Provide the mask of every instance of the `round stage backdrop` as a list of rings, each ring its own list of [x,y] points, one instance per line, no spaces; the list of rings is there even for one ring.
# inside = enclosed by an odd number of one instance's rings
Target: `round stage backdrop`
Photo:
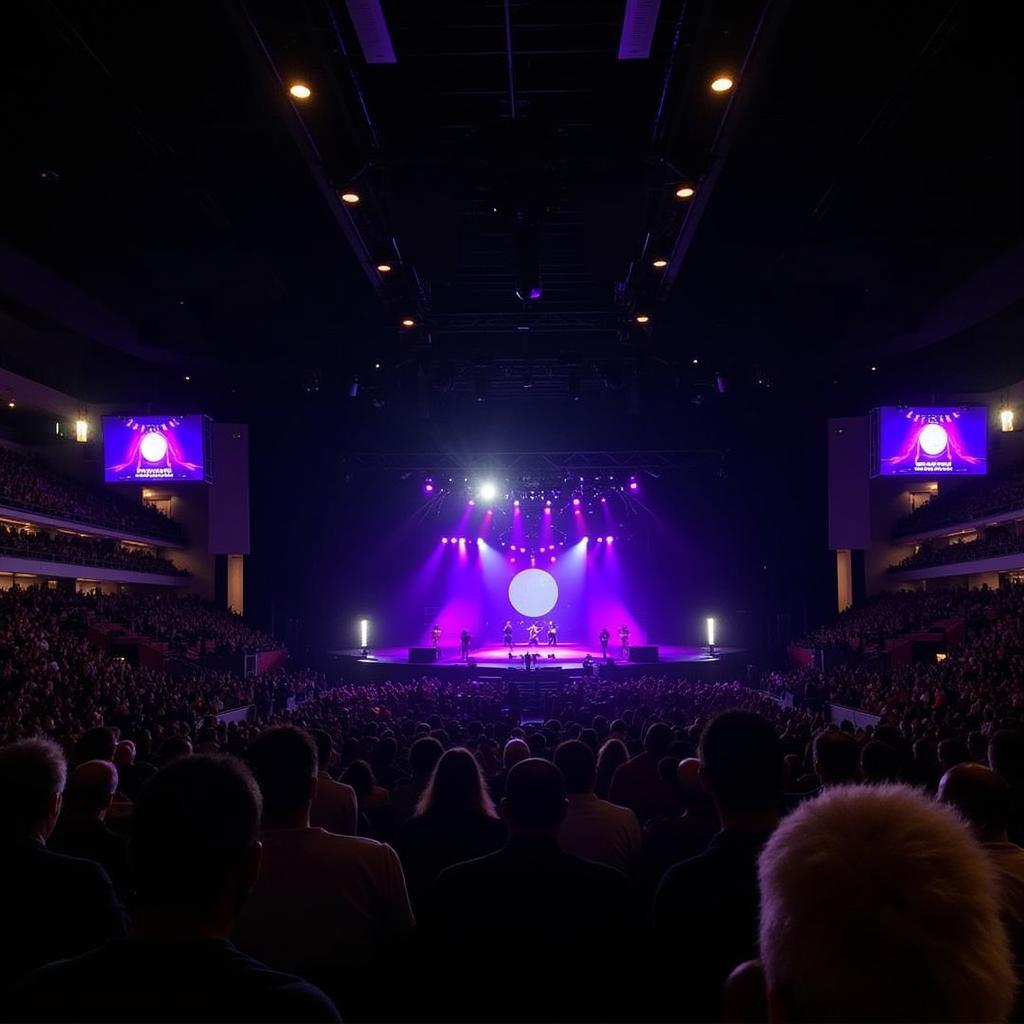
[[[558,588],[557,583],[551,574],[541,569],[531,568],[519,572],[511,580],[508,591],[509,600],[516,611],[527,617],[537,617],[544,616],[553,609],[558,599]]]

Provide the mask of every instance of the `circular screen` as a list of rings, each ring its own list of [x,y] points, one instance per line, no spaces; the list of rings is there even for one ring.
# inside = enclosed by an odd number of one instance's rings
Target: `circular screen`
[[[155,462],[163,460],[167,453],[167,441],[163,434],[156,431],[149,431],[143,437],[140,444],[141,453],[144,459],[149,462]]]
[[[554,607],[558,599],[558,587],[553,575],[535,567],[518,572],[510,582],[508,593],[511,604],[520,614],[530,617],[537,617],[545,615]]]
[[[919,437],[919,443],[924,452],[932,457],[944,452],[948,445],[948,436],[946,431],[940,424],[932,423],[925,426],[921,431]]]

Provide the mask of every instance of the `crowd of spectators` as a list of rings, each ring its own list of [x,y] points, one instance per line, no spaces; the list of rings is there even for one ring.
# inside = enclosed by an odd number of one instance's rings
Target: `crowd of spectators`
[[[37,458],[26,456],[0,445],[0,505],[75,522],[108,528],[131,534],[177,541],[185,539],[180,525],[150,506],[133,501],[111,491],[91,486],[55,472]]]
[[[947,544],[921,546],[918,551],[889,567],[891,573],[915,569],[1004,556],[1024,551],[1024,536],[1011,527],[1007,529],[988,529],[984,537],[970,541],[956,540]]]
[[[894,536],[903,536],[957,524],[971,522],[991,516],[1024,509],[1024,465],[993,478],[977,478],[932,499],[901,520],[894,531]]]
[[[78,566],[94,566],[166,575],[189,576],[187,570],[175,566],[172,561],[142,547],[122,544],[112,539],[85,537],[74,534],[0,525],[0,553],[16,557],[66,563]]]

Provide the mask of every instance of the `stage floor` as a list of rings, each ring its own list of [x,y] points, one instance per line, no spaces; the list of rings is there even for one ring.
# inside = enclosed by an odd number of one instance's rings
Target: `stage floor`
[[[509,659],[509,649],[501,645],[471,648],[470,660],[477,668],[492,669],[523,668],[523,656],[527,650],[540,657],[535,667],[539,669],[556,666],[568,670],[580,670],[585,656],[590,653],[598,664],[602,662],[600,648],[568,642],[555,646],[528,647],[517,644],[513,649],[513,658]],[[611,660],[614,664],[639,666],[646,664],[713,663],[727,656],[740,653],[742,649],[716,647],[714,656],[708,656],[706,647],[698,647],[658,644],[658,661],[650,662],[632,661],[621,658],[621,649],[610,647]],[[347,657],[363,663],[394,664],[409,664],[409,647],[373,649],[370,658],[363,659],[359,650],[336,651],[334,656]],[[424,669],[431,665],[441,667],[458,667],[466,664],[459,656],[459,648],[441,647],[441,658],[434,662],[419,666]]]

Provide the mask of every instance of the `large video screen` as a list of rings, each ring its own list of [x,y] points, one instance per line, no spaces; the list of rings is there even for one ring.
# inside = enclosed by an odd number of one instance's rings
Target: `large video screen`
[[[207,417],[200,415],[147,415],[143,416],[103,416],[104,462],[104,478],[107,483],[137,482],[142,483],[209,480],[209,466],[207,454]]]
[[[878,475],[886,476],[941,475],[983,475],[987,473],[988,410],[986,406],[965,406],[883,407],[875,410],[877,458],[872,470]]]

